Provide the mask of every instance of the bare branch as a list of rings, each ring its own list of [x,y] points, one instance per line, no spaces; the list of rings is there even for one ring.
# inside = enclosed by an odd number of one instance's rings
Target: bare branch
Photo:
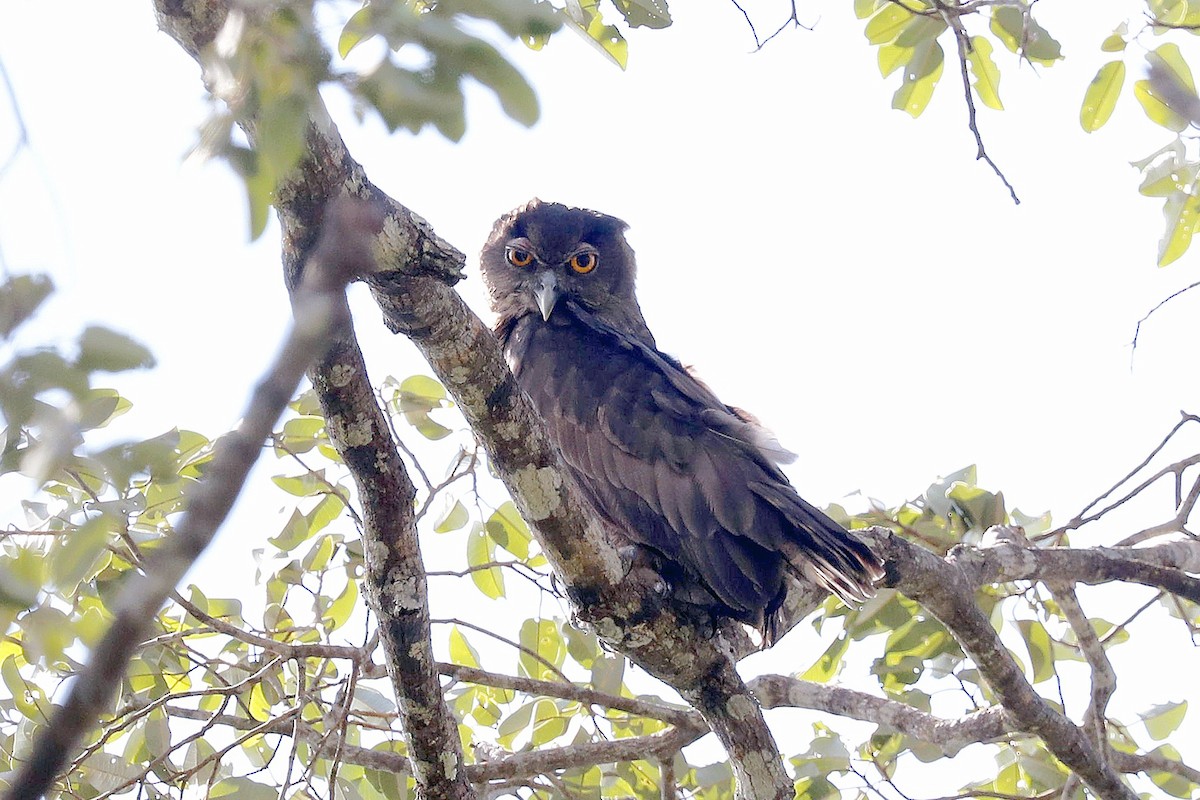
[[[947,5],[941,0],[933,0],[936,8],[946,23],[954,32],[962,82],[968,114],[968,126],[974,136],[977,146],[976,159],[985,161],[1008,190],[1015,204],[1019,205],[1020,201],[1013,187],[1004,174],[986,151],[978,125],[968,69],[968,55],[971,51],[972,45],[961,19],[963,12],[961,8]]]

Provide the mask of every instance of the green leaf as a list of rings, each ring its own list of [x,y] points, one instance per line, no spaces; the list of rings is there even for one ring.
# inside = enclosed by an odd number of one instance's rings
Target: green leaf
[[[976,94],[987,107],[1000,111],[1004,108],[999,96],[998,90],[1000,79],[1000,72],[992,57],[993,48],[990,40],[982,36],[973,36],[971,40],[971,47],[967,55],[969,66],[975,79],[972,85]]]
[[[53,281],[47,275],[19,275],[10,277],[0,286],[0,337],[7,338],[20,325],[32,316],[54,289]]]
[[[539,105],[533,89],[523,75],[492,47],[482,42],[477,42],[465,52],[465,69],[471,76],[493,90],[500,102],[503,110],[509,117],[526,126],[532,126],[539,118]]]
[[[449,651],[451,662],[465,666],[477,668],[481,665],[478,652],[468,642],[457,626],[452,626],[449,638]]]
[[[1154,740],[1159,741],[1165,739],[1181,725],[1186,715],[1188,704],[1187,699],[1179,702],[1157,705],[1140,715],[1148,733]]]
[[[309,120],[307,99],[294,93],[270,98],[259,111],[257,134],[255,138],[256,149],[261,156],[261,161],[277,181],[285,177],[299,161],[305,150]]]
[[[79,338],[79,354],[76,360],[76,366],[87,371],[119,372],[133,369],[154,367],[155,363],[153,356],[147,348],[129,337],[101,326],[88,326]]]
[[[495,561],[495,541],[488,535],[483,525],[476,523],[472,527],[467,540],[467,555],[468,565],[474,569],[471,573],[472,580],[482,593],[493,600],[505,595],[503,575],[499,567],[493,566],[478,570],[481,565]]]
[[[1053,652],[1049,635],[1042,623],[1035,620],[1018,620],[1018,626],[1030,656],[1033,673],[1032,679],[1035,684],[1053,677],[1055,673]]]
[[[906,68],[902,85],[894,94],[892,108],[905,111],[915,118],[924,111],[941,76],[944,65],[944,53],[937,41],[927,40],[915,48]]]

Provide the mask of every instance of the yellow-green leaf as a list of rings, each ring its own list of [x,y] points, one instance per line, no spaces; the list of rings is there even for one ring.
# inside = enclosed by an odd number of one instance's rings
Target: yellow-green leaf
[[[876,14],[872,17],[865,27],[864,34],[871,44],[878,45],[890,42],[897,38],[914,15],[897,4],[888,3]]]
[[[974,78],[973,86],[976,94],[987,107],[999,110],[1004,110],[998,92],[1000,73],[992,57],[993,48],[990,40],[982,36],[974,36],[971,40],[971,48],[967,55],[968,62]]]
[[[1158,705],[1141,715],[1144,724],[1149,735],[1157,741],[1163,740],[1177,729],[1183,721],[1187,711],[1188,705],[1187,699],[1176,703],[1169,703]]]
[[[345,587],[341,593],[329,606],[322,615],[323,622],[325,622],[328,630],[336,630],[346,623],[357,605],[358,595],[357,581],[353,580],[348,580]]]
[[[1124,62],[1119,60],[1113,60],[1100,68],[1086,91],[1080,114],[1080,124],[1086,132],[1094,132],[1104,125],[1111,116],[1123,86],[1126,70]]]
[[[489,598],[496,599],[504,595],[504,583],[502,571],[496,566],[481,568],[485,564],[494,561],[496,543],[488,534],[482,524],[476,523],[469,533],[467,543],[467,555],[468,565],[473,568],[471,575],[474,584]]]
[[[836,675],[840,668],[843,657],[849,646],[850,636],[843,634],[831,643],[824,653],[805,672],[799,676],[801,680],[813,681],[821,683],[827,682]]]
[[[448,509],[434,525],[434,531],[438,533],[446,533],[460,529],[469,521],[469,515],[465,506],[459,500],[455,500]]]
[[[1147,60],[1153,65],[1162,67],[1170,71],[1180,85],[1194,94],[1196,90],[1193,75],[1177,44],[1170,42],[1160,46],[1147,55]]]
[[[903,83],[893,96],[892,108],[903,110],[915,118],[924,111],[941,76],[944,65],[944,53],[940,45],[935,41],[927,41],[916,47],[905,71]]]
[[[512,501],[505,501],[489,518],[486,524],[488,532],[495,542],[518,558],[523,560],[528,558],[531,533]]]
[[[478,653],[465,638],[457,626],[452,626],[449,638],[449,652],[452,663],[478,668],[480,664]]]
[[[907,64],[913,54],[914,48],[910,47],[903,47],[893,44],[884,44],[879,47],[877,55],[878,66],[883,77],[889,76],[897,69]]]
[[[1158,266],[1165,266],[1176,260],[1188,249],[1200,218],[1200,198],[1188,192],[1178,192],[1171,195],[1164,206],[1164,215],[1166,219],[1166,229],[1159,243]]]
[[[1037,684],[1054,676],[1054,661],[1049,634],[1041,623],[1035,620],[1018,620],[1018,625],[1031,659],[1031,667],[1033,672],[1032,681]]]

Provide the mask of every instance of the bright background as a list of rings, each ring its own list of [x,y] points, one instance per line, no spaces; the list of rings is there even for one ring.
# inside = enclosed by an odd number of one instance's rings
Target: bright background
[[[1173,300],[1144,324],[1136,353],[1130,347],[1137,321],[1165,296],[1198,279],[1196,249],[1168,269],[1155,268],[1161,201],[1138,196],[1139,173],[1128,165],[1169,141],[1126,96],[1106,129],[1087,136],[1077,122],[1083,91],[1106,55],[1098,45],[1120,19],[1139,15],[1137,3],[1038,4],[1040,22],[1063,41],[1066,60],[1046,70],[997,51],[1005,113],[978,109],[984,141],[1023,201],[1019,207],[975,152],[953,54],[929,110],[916,122],[889,107],[898,76],[883,81],[848,2],[806,2],[799,14],[815,30],[788,30],[758,53],[742,17],[730,2],[675,3],[672,28],[631,35],[629,70],[623,73],[567,31],[541,53],[507,49],[539,92],[544,116],[532,131],[507,120],[486,90],[468,93],[468,134],[456,145],[429,133],[390,136],[375,118],[360,126],[336,93],[327,98],[352,152],[382,189],[423,216],[470,258],[463,296],[488,319],[475,257],[496,216],[534,196],[605,211],[625,219],[640,262],[640,302],[662,348],[693,364],[727,402],[750,408],[801,456],[789,472],[805,497],[822,505],[858,490],[891,504],[919,494],[936,476],[976,462],[982,484],[1030,514],[1050,509],[1060,523],[1136,464],[1186,410],[1199,411],[1194,327],[1200,293]],[[136,408],[113,427],[113,436],[150,436],[176,425],[214,435],[234,425],[289,319],[274,222],[259,242],[247,243],[248,216],[240,182],[225,165],[183,162],[207,109],[198,67],[155,26],[149,4],[8,0],[0,27],[0,56],[10,76],[30,142],[0,179],[0,243],[7,272],[47,271],[60,289],[18,344],[71,339],[89,322],[105,323],[150,345],[160,367],[112,380]],[[1196,652],[1180,627],[1166,627],[1154,653],[1113,653],[1123,679],[1112,711],[1128,721],[1150,704],[1199,696]],[[220,540],[217,571],[234,586],[253,577],[248,550],[274,531],[278,495],[250,494]],[[355,289],[357,321],[375,380],[425,371],[410,345],[386,332],[361,287]],[[794,632],[776,669],[803,669],[824,645]],[[775,29],[788,5],[763,3],[752,10],[761,32]],[[14,116],[0,114],[0,159],[17,139]],[[1132,588],[1109,619],[1135,609],[1143,595]],[[30,486],[6,479],[6,508]],[[1170,515],[1166,503],[1154,507],[1148,525]],[[1183,54],[1199,64],[1194,43]]]

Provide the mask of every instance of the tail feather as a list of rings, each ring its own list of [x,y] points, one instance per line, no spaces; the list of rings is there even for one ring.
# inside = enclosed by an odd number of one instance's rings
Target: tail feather
[[[868,547],[819,510],[799,497],[788,484],[752,483],[751,489],[782,513],[793,526],[793,534],[776,545],[787,558],[786,568],[792,575],[823,587],[848,604],[861,603],[875,595],[875,585],[885,574],[882,562]]]

